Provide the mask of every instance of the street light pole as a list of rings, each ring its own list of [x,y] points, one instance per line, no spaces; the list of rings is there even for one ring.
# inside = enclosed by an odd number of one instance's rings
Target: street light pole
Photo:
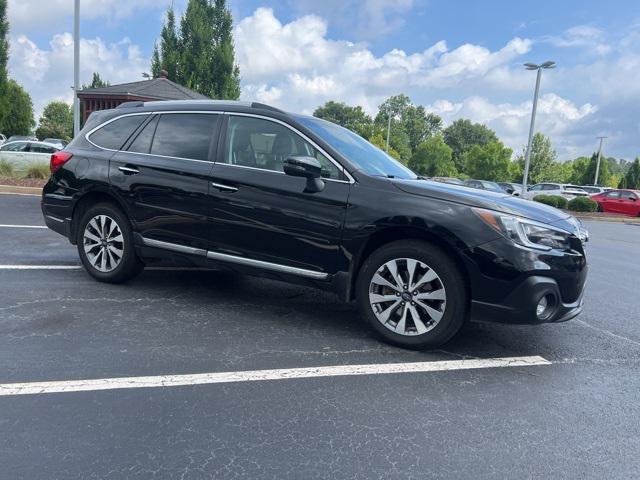
[[[77,136],[80,130],[80,112],[79,99],[77,94],[79,89],[79,58],[80,38],[79,34],[80,12],[80,0],[75,0],[74,11],[74,90],[73,108],[74,130],[74,137]]]
[[[540,65],[529,63],[525,64],[526,70],[537,70],[536,82],[534,95],[528,140],[527,148],[525,154],[525,164],[522,183],[522,196],[527,192],[527,185],[530,166],[530,159],[532,147],[532,141],[534,133],[536,115],[539,92],[542,70],[555,67],[555,62],[548,61]]]
[[[597,160],[596,170],[595,174],[594,185],[598,185],[598,179],[600,166],[602,150],[603,142],[604,139],[608,137],[604,136],[599,136],[601,137],[597,137],[600,141]]]
[[[388,154],[389,150],[390,135],[391,121],[391,113],[389,110],[388,119],[388,125],[386,143],[386,151]]]

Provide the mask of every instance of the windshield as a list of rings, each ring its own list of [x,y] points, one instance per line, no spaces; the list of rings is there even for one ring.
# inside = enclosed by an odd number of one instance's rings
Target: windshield
[[[382,176],[405,179],[415,179],[416,175],[409,169],[393,158],[358,135],[345,128],[327,121],[313,117],[294,115],[296,120],[319,136],[337,150],[360,170],[372,176]]]

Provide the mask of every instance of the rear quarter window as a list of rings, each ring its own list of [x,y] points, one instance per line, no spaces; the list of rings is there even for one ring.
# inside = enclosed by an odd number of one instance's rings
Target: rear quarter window
[[[147,115],[134,115],[119,118],[101,127],[92,133],[88,135],[88,139],[94,144],[102,148],[114,150],[119,150],[142,122],[147,118]]]

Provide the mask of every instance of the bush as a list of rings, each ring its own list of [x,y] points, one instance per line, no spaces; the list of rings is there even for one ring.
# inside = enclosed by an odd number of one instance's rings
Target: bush
[[[47,179],[50,174],[50,169],[49,164],[43,163],[33,164],[28,166],[25,170],[23,176],[24,178],[39,179]]]
[[[548,205],[558,208],[565,209],[567,208],[568,203],[567,199],[561,196],[557,195],[539,195],[534,197],[534,201],[536,201]]]
[[[12,177],[14,174],[14,165],[9,162],[5,160],[0,160],[0,177]]]
[[[568,202],[568,206],[569,210],[579,212],[593,212],[597,211],[598,203],[592,199],[588,197],[576,197]]]

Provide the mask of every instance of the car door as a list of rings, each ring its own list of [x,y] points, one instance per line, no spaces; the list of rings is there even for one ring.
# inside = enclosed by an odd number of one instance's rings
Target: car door
[[[148,116],[122,148],[111,158],[109,173],[111,186],[125,202],[137,231],[142,235],[145,244],[191,253],[193,249],[208,249],[207,215],[209,210],[208,194],[209,183],[218,134],[218,126],[220,115],[216,112],[194,112],[190,113],[164,113]]]
[[[251,114],[225,114],[224,133],[221,139],[216,163],[213,170],[210,188],[211,241],[215,246],[209,257],[228,255],[245,258],[250,262],[267,262],[255,265],[285,271],[291,267],[322,274],[334,272],[350,189],[350,179],[339,164],[335,163],[321,148],[283,121]],[[290,155],[314,156],[321,163],[325,185],[321,192],[305,193],[306,179],[283,174],[283,162]]]
[[[0,149],[0,159],[11,163],[14,167],[21,168],[24,166],[24,152],[28,147],[28,143],[24,141],[16,141],[14,142],[10,142],[4,145]]]
[[[620,209],[620,191],[616,191],[612,191],[608,192],[604,195],[603,201],[601,203],[603,212],[619,213]]]
[[[54,147],[50,146],[37,142],[29,142],[27,149],[24,154],[25,162],[31,165],[35,164],[48,163],[52,154],[58,150]]]
[[[638,216],[638,198],[633,192],[629,191],[620,191],[619,212],[626,215],[634,216]]]

